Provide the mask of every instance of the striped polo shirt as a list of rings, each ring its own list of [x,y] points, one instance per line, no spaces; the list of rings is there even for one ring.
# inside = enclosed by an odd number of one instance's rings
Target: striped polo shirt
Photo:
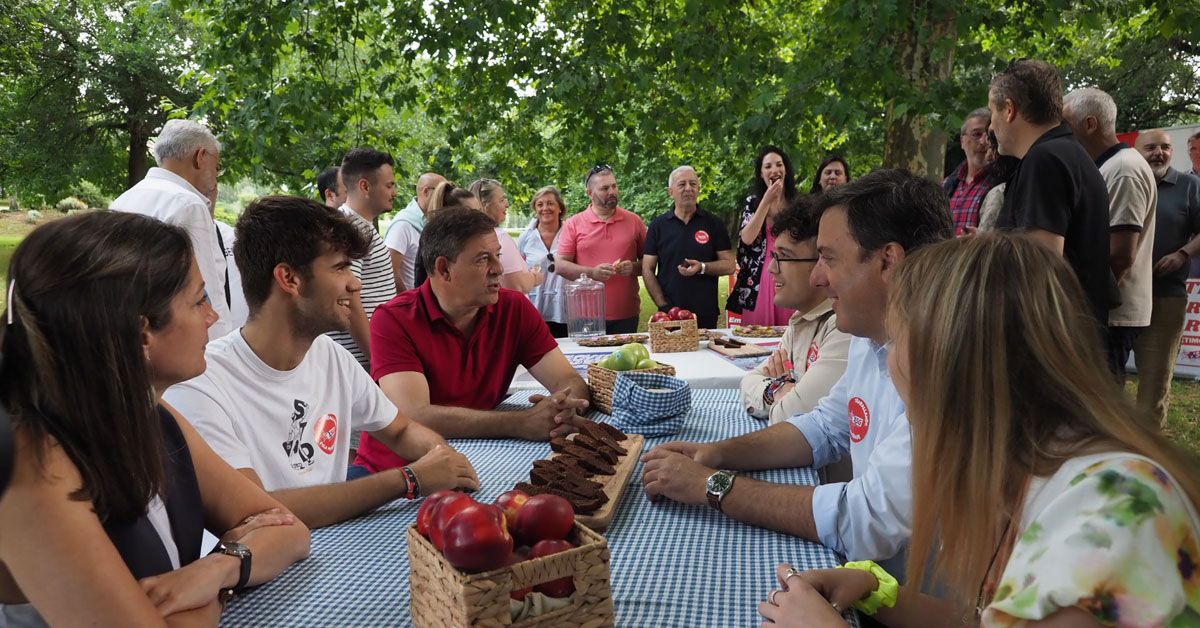
[[[361,300],[366,315],[369,321],[377,307],[385,303],[396,296],[396,288],[391,260],[388,250],[381,236],[371,223],[344,204],[339,209],[353,221],[371,241],[367,257],[352,262],[352,270],[362,283]],[[348,350],[365,369],[370,370],[369,363],[348,331],[340,331],[327,334]]]

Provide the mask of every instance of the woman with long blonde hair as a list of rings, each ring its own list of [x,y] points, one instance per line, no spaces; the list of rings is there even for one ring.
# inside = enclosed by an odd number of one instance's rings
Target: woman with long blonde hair
[[[1196,625],[1200,620],[1200,524],[1195,511],[1200,499],[1197,461],[1136,420],[1134,407],[1112,380],[1091,330],[1090,313],[1078,282],[1062,258],[1021,235],[994,233],[940,243],[915,253],[898,268],[889,292],[888,326],[894,340],[888,366],[912,424],[914,521],[906,576],[912,588],[935,581],[946,595],[939,600],[902,587],[893,607],[880,607],[877,619],[890,626],[958,625],[976,620],[986,626],[1035,625]],[[841,625],[839,610],[876,596],[888,579],[856,568],[796,573],[780,567],[782,590],[759,608],[769,619],[783,625]]]
[[[493,219],[497,225],[495,230],[501,246],[500,260],[503,266],[503,274],[500,281],[501,287],[516,290],[526,294],[543,283],[544,277],[539,266],[528,267],[516,243],[504,227],[509,201],[504,189],[499,181],[485,178],[476,180],[470,184],[469,189],[479,201],[483,212]]]

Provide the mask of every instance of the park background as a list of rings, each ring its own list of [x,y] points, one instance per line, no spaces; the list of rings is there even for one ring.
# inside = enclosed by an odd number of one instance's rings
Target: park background
[[[374,146],[395,155],[399,209],[409,200],[417,173],[433,170],[463,184],[484,175],[502,180],[513,203],[507,227],[520,230],[529,222],[529,194],[547,183],[562,187],[571,214],[586,207],[582,176],[592,165],[610,164],[618,174],[623,206],[648,219],[669,209],[666,176],[678,164],[694,165],[702,181],[701,205],[736,226],[759,146],[776,143],[790,154],[800,189],[809,189],[818,160],[829,154],[843,155],[856,176],[880,167],[902,167],[938,180],[963,159],[957,136],[964,115],[986,104],[987,81],[1013,59],[1035,56],[1058,65],[1067,88],[1094,85],[1113,95],[1121,131],[1200,123],[1200,2],[1169,0],[1024,1],[866,0],[216,0],[195,3],[177,0],[0,0],[0,275],[20,239],[38,224],[90,207],[104,207],[154,164],[147,147],[162,124],[173,116],[204,119],[224,143],[217,219],[232,223],[249,200],[269,192],[315,195],[315,175],[354,146]],[[1174,382],[1169,431],[1183,444],[1200,451],[1200,383]]]

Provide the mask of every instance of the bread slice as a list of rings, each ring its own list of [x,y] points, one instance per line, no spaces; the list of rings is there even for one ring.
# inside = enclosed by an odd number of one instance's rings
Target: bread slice
[[[615,470],[608,462],[603,459],[596,453],[590,450],[574,444],[567,444],[560,453],[559,455],[568,456],[577,460],[579,465],[586,470],[599,475],[615,475]]]
[[[577,445],[590,450],[598,454],[610,464],[616,465],[621,455],[617,450],[607,443],[597,440],[586,434],[580,433],[574,436],[573,442]]]
[[[530,495],[547,494],[552,494],[563,498],[570,502],[576,514],[592,514],[607,502],[607,496],[602,494],[598,497],[585,497],[558,488],[547,486],[537,486],[522,482],[513,487]]]

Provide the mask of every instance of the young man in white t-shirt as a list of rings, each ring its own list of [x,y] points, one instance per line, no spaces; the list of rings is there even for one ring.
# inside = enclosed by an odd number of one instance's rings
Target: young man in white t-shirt
[[[475,489],[480,484],[470,463],[437,433],[401,415],[349,352],[324,333],[349,328],[351,296],[362,286],[351,270],[351,261],[367,250],[367,239],[345,216],[310,199],[274,195],[251,203],[238,222],[235,254],[251,316],[243,329],[209,344],[206,351],[207,369],[203,375],[170,388],[163,397],[189,419],[219,455],[272,494],[313,529],[346,520],[401,496],[413,498],[447,488]],[[346,482],[351,432],[365,430],[407,462],[399,468]]]

